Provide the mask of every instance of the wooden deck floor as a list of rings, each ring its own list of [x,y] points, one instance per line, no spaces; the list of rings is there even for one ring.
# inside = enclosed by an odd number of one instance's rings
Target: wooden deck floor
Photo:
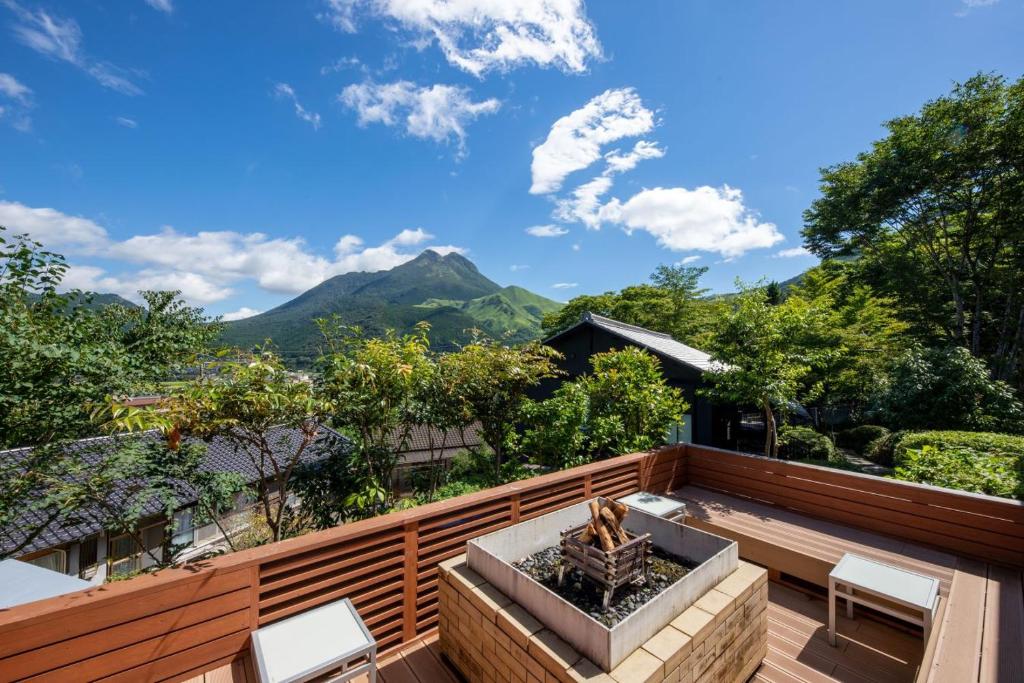
[[[769,651],[765,662],[751,680],[761,683],[824,683],[835,681],[846,683],[901,683],[913,680],[921,654],[921,641],[903,632],[875,622],[859,618],[851,621],[839,616],[840,641],[834,649],[826,641],[827,606],[824,600],[813,598],[778,584],[769,584]],[[384,683],[461,683],[442,658],[436,635],[430,635],[384,656],[379,663],[379,679]],[[259,683],[247,661],[230,664],[193,679],[188,683]]]

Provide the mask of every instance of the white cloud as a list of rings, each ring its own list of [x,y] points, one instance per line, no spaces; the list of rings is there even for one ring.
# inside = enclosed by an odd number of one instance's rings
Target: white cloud
[[[961,17],[966,16],[971,10],[979,8],[993,6],[999,2],[999,0],[962,0],[962,6],[959,11],[955,12],[956,16]]]
[[[137,128],[137,122],[133,119],[123,116],[119,116],[114,119],[118,125],[128,128],[133,129]]]
[[[558,226],[549,224],[547,225],[542,225],[532,226],[525,229],[526,233],[535,237],[547,238],[554,237],[559,237],[569,233],[568,229]]]
[[[554,289],[567,289],[574,288],[578,287],[578,283],[561,282],[550,285]]]
[[[601,220],[621,225],[630,234],[637,229],[647,231],[656,238],[659,245],[674,251],[697,250],[718,253],[728,259],[737,257],[752,249],[770,247],[785,239],[774,224],[762,221],[744,205],[741,191],[726,185],[719,188],[702,186],[692,190],[680,187],[644,189],[624,202],[614,199],[600,209]]]
[[[584,72],[589,59],[601,57],[601,47],[593,27],[587,18],[582,0],[325,0],[327,10],[323,16],[345,32],[356,32],[359,15],[366,14],[387,19],[412,32],[421,46],[435,40],[451,64],[479,77],[489,70],[508,70],[528,63],[543,67],[554,66],[568,72]]]
[[[657,146],[656,142],[641,140],[636,142],[632,150],[622,155],[617,149],[605,155],[605,159],[608,165],[606,174],[621,173],[634,169],[641,160],[664,157],[665,151]]]
[[[339,58],[330,64],[321,67],[320,71],[321,75],[325,76],[337,72],[351,69],[366,72],[367,68],[358,57],[351,56]]]
[[[263,312],[262,310],[255,309],[243,306],[237,310],[222,315],[221,318],[225,321],[235,321],[251,317],[259,314]]]
[[[567,221],[581,221],[587,228],[596,229],[600,226],[599,210],[601,206],[601,197],[609,191],[613,183],[612,179],[607,176],[599,176],[573,190],[572,197],[558,199],[554,215],[558,220]]]
[[[569,174],[586,168],[601,157],[601,146],[620,139],[642,135],[652,130],[655,124],[653,112],[645,107],[633,88],[609,89],[592,99],[582,107],[556,121],[544,142],[533,150],[531,194],[549,194],[558,191]]]
[[[202,304],[222,300],[233,294],[233,284],[251,280],[267,292],[298,294],[333,276],[353,271],[378,271],[392,268],[414,258],[433,237],[422,228],[406,229],[377,246],[366,246],[361,238],[347,234],[339,238],[330,257],[317,254],[300,238],[271,237],[262,233],[243,233],[232,231],[203,231],[187,234],[166,226],[157,233],[136,235],[120,241],[111,238],[106,229],[89,219],[68,215],[51,208],[33,208],[18,203],[0,201],[0,224],[7,226],[11,233],[27,233],[50,249],[69,255],[74,262],[65,286],[114,292],[130,298],[140,289],[180,289],[187,300]],[[78,260],[87,256],[120,263],[124,271],[117,274]],[[429,246],[439,254],[466,253],[464,248],[453,245]]]
[[[174,9],[172,0],[144,0],[148,5],[157,10],[168,14],[172,13]]]
[[[577,252],[581,250],[581,244],[577,243],[572,244],[572,250]]]
[[[699,255],[691,255],[683,258],[679,261],[679,265],[686,265],[697,261],[703,258]]]
[[[338,99],[344,105],[356,111],[359,124],[364,126],[373,123],[403,127],[407,133],[415,137],[443,142],[456,138],[460,153],[464,152],[466,135],[465,126],[480,116],[497,112],[501,105],[500,101],[493,98],[477,102],[471,101],[471,93],[468,88],[439,84],[422,87],[406,80],[383,84],[368,81],[363,83],[349,85],[339,94]]]
[[[299,101],[293,88],[288,83],[276,83],[274,89],[274,97],[286,99],[292,102],[296,116],[301,120],[305,121],[311,125],[314,130],[319,130],[321,123],[321,116],[317,113],[306,110]]]
[[[427,250],[432,251],[442,256],[454,253],[456,254],[463,255],[468,254],[470,249],[453,245],[441,245],[439,246],[430,246]]]
[[[807,256],[811,256],[811,253],[806,248],[801,246],[802,247],[797,247],[780,250],[773,256],[776,258],[791,258]]]
[[[524,264],[514,264],[509,266],[509,270],[513,272],[517,272],[530,269],[530,265]]]
[[[50,208],[32,208],[16,202],[0,201],[0,225],[6,226],[11,233],[28,233],[36,240],[51,248],[58,246],[71,248],[77,253],[92,253],[105,246],[108,242],[107,230],[88,219],[67,215]]]
[[[74,65],[96,80],[104,87],[129,95],[139,95],[143,92],[129,77],[131,72],[104,61],[97,60],[86,54],[82,48],[82,31],[75,20],[52,15],[41,9],[34,11],[27,9],[14,0],[0,0],[19,18],[14,27],[14,34],[23,44],[45,56]]]
[[[13,76],[6,73],[0,73],[0,94],[23,104],[28,104],[31,100],[32,90],[20,82]]]
[[[0,118],[6,118],[14,128],[23,132],[31,130],[31,119],[28,113],[33,105],[31,89],[20,82],[12,75],[0,72],[0,101],[6,101],[7,105],[0,105]]]

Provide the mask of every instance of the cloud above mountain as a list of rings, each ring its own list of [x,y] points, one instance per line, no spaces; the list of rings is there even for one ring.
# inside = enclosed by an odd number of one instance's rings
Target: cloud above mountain
[[[65,253],[71,264],[65,286],[114,293],[136,300],[140,289],[178,289],[191,303],[206,304],[229,298],[240,283],[251,282],[269,293],[298,294],[329,278],[346,272],[387,270],[414,258],[427,247],[442,254],[466,252],[464,248],[453,245],[430,245],[435,236],[422,228],[406,229],[380,244],[368,246],[357,235],[345,234],[336,241],[331,255],[320,255],[300,237],[272,237],[260,232],[215,231],[183,232],[168,226],[156,232],[115,240],[102,225],[83,217],[69,215],[55,209],[31,207],[16,202],[0,201],[0,225],[6,225],[12,234],[26,233],[49,249]],[[112,269],[105,264],[110,260],[120,265]],[[102,258],[104,267],[92,262]]]

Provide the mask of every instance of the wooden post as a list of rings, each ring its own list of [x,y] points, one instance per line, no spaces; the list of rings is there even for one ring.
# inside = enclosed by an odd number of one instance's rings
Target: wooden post
[[[404,574],[403,609],[403,642],[409,642],[417,636],[416,625],[417,599],[418,589],[418,522],[414,521],[404,524]]]
[[[513,525],[520,521],[520,493],[517,492],[512,494],[511,501],[511,521]]]
[[[592,485],[592,475],[588,473],[584,475],[584,496],[585,500],[589,500],[593,496]]]

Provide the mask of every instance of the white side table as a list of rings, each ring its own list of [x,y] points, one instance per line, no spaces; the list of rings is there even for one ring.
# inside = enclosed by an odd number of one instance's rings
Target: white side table
[[[340,668],[341,672],[332,681],[349,681],[364,673],[368,674],[370,683],[376,682],[376,643],[349,599],[345,598],[296,615],[252,632],[252,653],[261,683],[295,683],[308,680]]]
[[[939,583],[938,579],[847,553],[841,559],[829,575],[829,614],[828,637],[830,645],[836,646],[836,598],[846,599],[847,617],[853,618],[853,604],[860,604],[894,617],[921,626],[924,632],[924,643],[928,642],[939,600]],[[907,608],[908,612],[894,609],[879,600],[883,600]]]
[[[646,492],[638,492],[617,499],[617,501],[637,510],[656,516],[682,523],[685,516],[685,504],[678,500]]]

